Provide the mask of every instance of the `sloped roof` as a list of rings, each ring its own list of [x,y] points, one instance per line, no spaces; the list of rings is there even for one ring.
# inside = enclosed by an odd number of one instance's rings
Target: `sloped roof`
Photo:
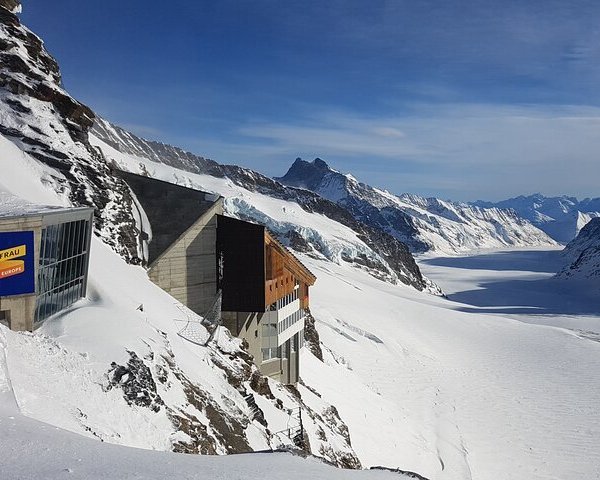
[[[128,172],[117,170],[115,174],[124,180],[129,186],[148,217],[153,237],[148,246],[148,264],[151,264],[166,250],[206,212],[210,209],[220,197],[213,194],[180,186],[167,182]]]
[[[274,233],[269,230],[265,227],[265,237],[275,244],[287,255],[288,259],[292,261],[297,270],[298,276],[304,277],[304,279],[308,285],[312,286],[316,280],[316,276],[294,255],[290,249],[289,249],[278,240]]]

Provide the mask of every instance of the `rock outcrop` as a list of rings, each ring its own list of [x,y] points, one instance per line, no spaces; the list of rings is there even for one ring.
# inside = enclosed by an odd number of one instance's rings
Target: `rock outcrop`
[[[41,39],[20,23],[17,13],[21,10],[19,2],[12,0],[1,0],[0,5],[0,133],[12,141],[23,150],[56,171],[46,180],[54,184],[54,188],[68,197],[73,204],[96,207],[95,230],[103,239],[129,261],[136,259],[135,225],[131,212],[132,199],[126,183],[111,175],[107,163],[101,154],[88,142],[88,133],[93,124],[95,116],[91,109],[71,97],[61,86],[61,74],[56,60],[47,52]]]
[[[557,275],[560,278],[570,278],[582,280],[591,280],[600,281],[600,217],[596,217],[589,221],[580,231],[577,237],[568,244],[563,251],[562,254],[565,259],[565,265]]]

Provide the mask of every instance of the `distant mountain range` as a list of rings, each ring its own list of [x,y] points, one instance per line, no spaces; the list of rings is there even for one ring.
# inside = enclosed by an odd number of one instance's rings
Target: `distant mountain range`
[[[505,209],[509,208],[514,210],[519,215],[528,220],[534,225],[542,230],[555,240],[561,243],[567,243],[576,237],[579,232],[592,218],[600,216],[600,198],[587,198],[581,201],[574,197],[566,196],[546,197],[538,193],[527,196],[520,196],[498,202],[476,201],[474,205],[486,208],[496,207]]]
[[[350,211],[357,220],[385,231],[408,245],[412,252],[419,253],[430,251],[457,253],[475,249],[555,245],[554,241],[545,233],[518,215],[512,210],[474,205],[406,194],[396,195],[360,182],[351,175],[341,173],[329,167],[327,163],[318,158],[311,162],[298,158],[284,176],[275,179],[284,184],[313,191]]]

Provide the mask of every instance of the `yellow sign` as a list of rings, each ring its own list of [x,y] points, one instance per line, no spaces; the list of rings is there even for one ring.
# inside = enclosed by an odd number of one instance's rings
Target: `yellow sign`
[[[23,260],[15,260],[26,255],[26,245],[19,245],[8,249],[0,250],[0,279],[10,277],[25,272],[25,264]]]
[[[22,245],[3,250],[0,250],[0,263],[17,258],[22,257],[26,255],[26,245]]]
[[[8,261],[4,261],[0,262],[0,279],[5,278],[25,272],[25,266],[23,260],[10,260]]]

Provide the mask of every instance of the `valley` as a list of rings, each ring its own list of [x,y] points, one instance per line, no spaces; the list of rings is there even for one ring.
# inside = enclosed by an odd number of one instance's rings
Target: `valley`
[[[501,315],[527,323],[600,333],[600,306],[597,301],[598,289],[589,282],[554,277],[564,262],[561,248],[547,249],[526,249],[481,251],[468,255],[448,257],[421,256],[418,263],[423,272],[441,287],[451,302],[449,308],[472,313]]]
[[[477,135],[458,124],[441,141],[377,158],[382,142],[395,150],[417,133],[412,117],[401,129],[383,123],[351,127],[362,135],[344,140],[343,156],[331,145],[313,153],[295,145],[262,143],[238,111],[228,129],[200,99],[220,96],[210,89],[182,95],[217,72],[210,65],[174,89],[162,83],[146,91],[118,70],[106,68],[108,74],[145,94],[148,107],[163,96],[196,105],[193,117],[207,117],[235,155],[209,159],[216,141],[170,102],[167,110],[144,115],[144,123],[161,119],[178,133],[175,137],[126,121],[101,102],[92,109],[72,95],[73,69],[65,77],[42,39],[23,24],[19,0],[0,0],[0,231],[1,281],[11,282],[26,271],[32,274],[32,287],[26,292],[0,285],[0,473],[3,479],[208,478],[413,478],[429,480],[600,479],[600,199],[564,195],[571,187],[564,174],[552,188],[531,175],[527,188],[547,192],[499,201],[466,201],[482,190],[493,199],[516,194],[490,168],[506,166],[494,158],[495,145],[484,141],[486,155],[436,164],[457,138],[475,142]],[[310,131],[310,149],[333,132],[323,125]],[[258,130],[270,103],[262,101],[250,124]],[[271,163],[252,163],[252,153],[269,146]],[[247,67],[234,69],[244,88],[235,87],[247,101]],[[78,206],[89,213],[84,228],[71,217]],[[179,51],[172,48],[163,59],[146,46],[155,67]],[[31,235],[33,246],[10,242],[14,233]],[[526,119],[522,109],[501,115],[509,123]],[[444,187],[460,178],[452,190],[462,199],[447,200]],[[512,162],[528,163],[527,148],[520,159],[501,151]],[[355,123],[345,108],[337,125]],[[152,19],[152,29],[121,28],[139,36],[157,27]],[[333,169],[320,155],[361,177]],[[177,33],[188,16],[175,10]],[[91,30],[89,48],[110,39],[108,33],[95,41]],[[551,160],[571,168],[570,154]],[[282,116],[270,128],[279,132],[287,124]],[[116,102],[135,111],[133,97]],[[239,103],[239,99],[217,107],[224,113]],[[578,195],[597,193],[593,181],[591,189],[576,189]],[[167,144],[184,139],[188,127],[194,142]],[[216,35],[231,47],[236,37]],[[240,27],[253,22],[251,16],[240,16]],[[150,252],[165,262],[154,268]],[[93,21],[105,30],[115,21]],[[100,79],[87,82],[89,86],[109,86]],[[127,70],[139,54],[129,52]],[[470,177],[479,163],[483,177]],[[194,26],[194,35],[211,31]],[[593,147],[589,163],[597,166]],[[53,224],[49,211],[61,217]],[[184,48],[195,52],[191,39]]]
[[[345,267],[307,261],[320,277],[313,298],[313,310],[324,347],[326,368],[306,354],[304,381],[318,389],[325,399],[335,404],[353,434],[353,447],[364,465],[400,465],[432,479],[596,478],[600,473],[600,461],[595,442],[600,434],[599,391],[600,344],[596,340],[600,317],[598,309],[594,310],[592,293],[566,289],[569,285],[551,278],[559,249],[480,252],[459,257],[420,258],[419,264],[445,290],[448,300],[384,284]]]

